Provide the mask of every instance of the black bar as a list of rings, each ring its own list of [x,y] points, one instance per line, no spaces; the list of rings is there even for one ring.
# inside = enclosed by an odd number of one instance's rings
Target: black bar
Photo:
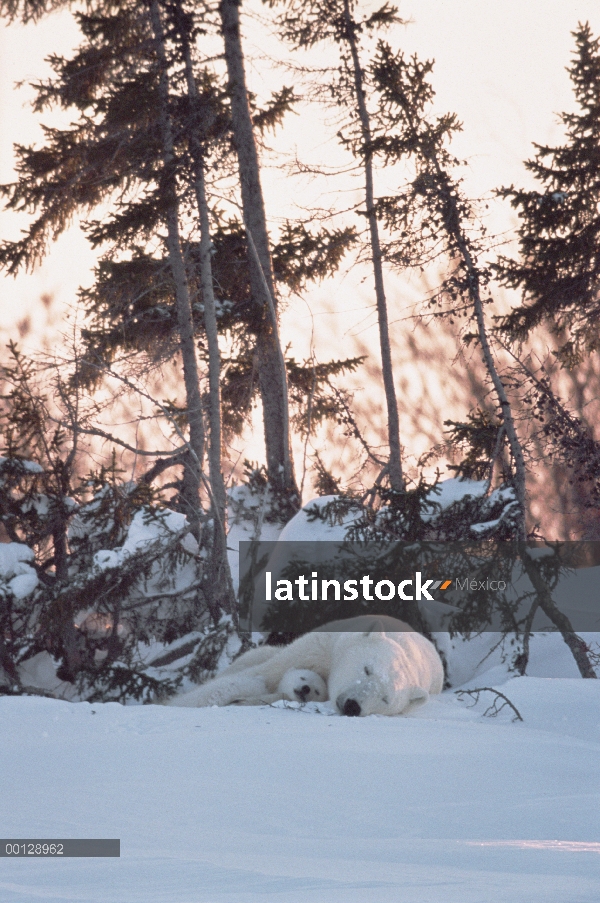
[[[120,857],[120,839],[0,839],[0,858],[50,858],[83,857]]]

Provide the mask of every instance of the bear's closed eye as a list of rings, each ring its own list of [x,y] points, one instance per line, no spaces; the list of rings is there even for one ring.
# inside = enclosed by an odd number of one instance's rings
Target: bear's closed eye
[[[365,666],[364,669],[364,671],[367,676],[371,676],[372,672],[372,671],[369,667]]]

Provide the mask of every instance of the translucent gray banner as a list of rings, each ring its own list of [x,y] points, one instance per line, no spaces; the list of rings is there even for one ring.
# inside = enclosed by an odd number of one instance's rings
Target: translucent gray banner
[[[525,625],[533,630],[557,629],[556,611],[567,617],[573,631],[600,631],[600,542],[517,543],[499,542],[444,542],[382,543],[316,542],[240,542],[240,609],[242,629],[281,636],[283,641],[332,622],[338,622],[361,615],[389,615],[422,630],[453,630],[459,632],[513,630]],[[344,629],[344,625],[336,624],[334,629]]]
[[[120,857],[120,839],[0,839],[0,858],[55,858],[86,857]]]

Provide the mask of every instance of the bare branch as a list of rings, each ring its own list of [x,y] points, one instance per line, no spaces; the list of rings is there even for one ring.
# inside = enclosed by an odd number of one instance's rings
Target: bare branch
[[[497,717],[503,709],[507,706],[515,713],[515,717],[511,720],[524,722],[524,720],[517,708],[504,694],[493,688],[486,687],[476,688],[468,690],[458,690],[454,693],[462,700],[464,696],[468,696],[474,700],[470,707],[477,705],[481,693],[485,692],[489,692],[493,693],[495,697],[493,702],[482,715],[490,717]],[[498,705],[499,699],[504,700]]]

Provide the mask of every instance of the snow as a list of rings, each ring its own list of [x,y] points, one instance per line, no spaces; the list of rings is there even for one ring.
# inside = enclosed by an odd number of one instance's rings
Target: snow
[[[457,503],[469,499],[485,499],[489,490],[489,481],[479,481],[462,478],[451,478],[438,482],[426,496],[422,505],[422,520],[427,523],[433,521],[438,515]],[[488,511],[492,511],[500,504],[505,505],[504,510],[500,517],[476,524],[471,525],[470,529],[477,536],[482,538],[497,527],[517,503],[515,492],[511,487],[503,486],[491,492],[487,498],[485,507]]]
[[[75,687],[72,683],[62,680],[56,676],[57,662],[46,652],[39,652],[27,660],[19,666],[19,677],[23,686],[30,688],[42,688],[51,693],[58,699],[72,700],[76,695]]]
[[[478,535],[485,533],[494,529],[500,523],[502,518],[498,518],[493,520],[473,525],[471,525],[470,530],[474,533]]]
[[[447,678],[453,689],[464,688],[486,685],[499,685],[514,677],[514,672],[510,671],[511,662],[517,652],[509,637],[502,642],[501,634],[488,632],[473,636],[468,639],[458,635],[451,638],[446,632],[433,633],[437,647],[445,658]],[[540,633],[531,634],[528,675],[550,679],[579,678],[579,672],[572,654],[559,633]],[[600,635],[596,633],[579,633],[580,637],[593,649],[600,652]]]
[[[4,776],[0,833],[4,838],[120,837],[121,860],[68,859],[58,862],[3,859],[0,869],[0,898],[6,903],[48,900],[57,903],[393,903],[541,903],[595,903],[600,897],[600,784],[598,778],[600,681],[541,677],[515,678],[500,686],[523,714],[524,723],[513,723],[508,712],[493,720],[482,717],[489,698],[472,707],[448,691],[409,717],[343,718],[324,705],[195,709],[64,702],[32,697],[1,697],[0,773]],[[482,674],[478,685],[490,685]]]
[[[99,570],[103,570],[117,567],[121,561],[121,556],[117,550],[99,550],[94,556],[94,564]]]
[[[339,497],[331,495],[315,498],[303,507],[284,527],[279,537],[280,541],[291,542],[311,542],[320,541],[339,542],[344,540],[349,527],[355,522],[359,514],[358,510],[352,511],[340,518],[340,522],[334,524],[324,521],[318,520],[308,515],[311,511],[322,509]]]
[[[425,521],[430,520],[441,511],[443,511],[452,505],[468,497],[479,498],[485,495],[488,489],[488,481],[478,481],[460,478],[451,478],[439,482],[427,495],[427,500],[423,506],[425,510],[421,517]]]
[[[154,543],[162,539],[168,541],[172,539],[172,535],[184,531],[187,525],[187,520],[183,514],[165,509],[158,518],[149,519],[148,512],[142,509],[135,514],[129,527],[125,541],[118,550],[99,550],[94,557],[94,563],[99,570],[117,567],[132,555],[144,551]],[[188,533],[182,537],[179,545],[192,555],[196,555],[198,551],[198,545],[194,537]],[[189,585],[194,579],[193,569],[189,569]],[[180,581],[183,588],[185,581]]]
[[[148,520],[148,514],[143,510],[136,512],[129,527],[127,538],[122,548],[123,556],[134,554],[139,551],[143,551],[145,547],[162,538],[170,539],[169,533],[174,534],[184,530],[187,525],[187,520],[183,514],[166,509],[161,514],[159,519]],[[198,554],[198,544],[192,535],[188,533],[182,540],[181,544],[190,554]]]
[[[0,575],[5,579],[21,574],[29,573],[32,569],[29,565],[29,562],[33,562],[35,558],[33,550],[23,543],[0,543]]]
[[[160,512],[159,517],[149,517],[148,512],[143,509],[136,512],[128,528],[127,535],[122,546],[112,550],[100,550],[94,554],[94,567],[100,571],[118,567],[127,561],[132,555],[149,550],[153,545],[162,541],[168,543],[180,534],[179,545],[191,556],[196,556],[198,552],[198,543],[190,533],[184,533],[187,526],[187,520],[183,514],[166,509]],[[190,557],[177,567],[170,580],[173,589],[183,592],[197,581],[197,575],[194,558]],[[165,568],[158,555],[154,563],[152,576],[137,588],[140,595],[150,596],[159,590],[165,579]]]
[[[38,586],[38,579],[35,569],[29,564],[36,559],[33,550],[23,543],[0,543],[0,583],[6,583],[6,588],[18,599],[23,598],[31,593]]]
[[[301,903],[588,903],[600,900],[600,681],[581,679],[568,648],[557,634],[533,633],[527,677],[516,677],[509,669],[516,648],[493,633],[466,639],[439,633],[435,638],[447,661],[451,688],[408,717],[340,717],[329,703],[195,709],[155,706],[75,703],[38,697],[0,697],[1,838],[120,838],[121,859],[1,860],[0,901],[7,903]],[[282,530],[281,525],[263,523],[262,540],[341,539],[347,526],[310,522],[304,509]],[[134,520],[122,549],[97,553],[96,566],[114,566],[118,557],[183,527],[176,517],[164,524],[144,523],[141,515]],[[233,516],[228,539],[232,564],[237,565],[237,544],[253,535],[261,505],[256,495],[237,487],[238,514]],[[31,549],[14,544],[0,546],[0,570],[5,580],[31,579]],[[496,687],[510,699],[525,720],[516,723],[507,707],[495,719],[484,715],[495,696],[482,692],[478,702],[453,690]],[[29,685],[45,685],[53,676],[45,652],[27,662]],[[439,503],[446,506],[478,486],[448,480]],[[600,635],[590,633],[582,638],[595,646]]]
[[[0,455],[0,469],[3,465],[8,463],[10,467],[20,467],[25,472],[32,474],[40,474],[44,473],[44,469],[39,463],[32,461],[22,459],[8,458]]]
[[[16,599],[21,599],[32,593],[37,586],[39,581],[36,573],[31,569],[29,573],[18,575],[11,579],[8,583],[8,587]]]
[[[247,485],[232,486],[228,491],[229,532],[227,538],[228,556],[233,583],[236,588],[239,584],[239,542],[257,539],[266,542],[275,542],[280,536],[284,528],[281,523],[272,523],[264,518],[267,504],[263,494],[253,490]],[[259,521],[261,521],[258,536],[257,529]]]

